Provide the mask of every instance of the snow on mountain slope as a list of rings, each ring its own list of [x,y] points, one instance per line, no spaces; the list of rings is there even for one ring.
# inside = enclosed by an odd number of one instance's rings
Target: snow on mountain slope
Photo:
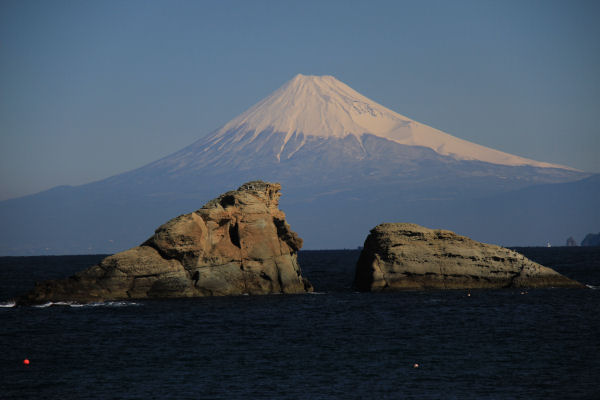
[[[579,181],[590,174],[521,158],[461,140],[396,113],[366,98],[332,77],[310,77],[299,75],[268,97],[221,128],[174,153],[139,168],[78,187],[58,187],[35,195],[0,202],[0,255],[113,253],[133,246],[147,239],[158,225],[176,215],[190,213],[219,193],[238,187],[244,182],[256,179],[279,182],[283,185],[282,207],[297,232],[305,239],[306,247],[314,249],[355,247],[364,241],[365,232],[381,221],[408,221],[427,226],[444,227],[484,241],[514,245],[563,241],[564,237],[590,232],[599,222],[597,203],[598,180]],[[510,194],[527,189],[516,197]],[[547,185],[541,192],[534,188]]]
[[[364,134],[372,134],[405,145],[427,147],[444,156],[450,156],[460,160],[476,160],[496,164],[511,166],[528,166],[569,169],[569,167],[532,160],[503,152],[460,139],[436,129],[420,123],[393,111],[367,98],[332,76],[307,76],[299,74],[270,95],[207,137],[198,141],[194,146],[202,145],[207,150],[211,149],[216,150],[236,144],[246,144],[258,140],[265,140],[265,135],[279,134],[284,136],[278,143],[275,156],[279,160],[289,142],[293,139],[294,150],[285,152],[288,158],[303,146],[307,137],[314,136],[324,138],[342,138],[352,134],[359,139]]]

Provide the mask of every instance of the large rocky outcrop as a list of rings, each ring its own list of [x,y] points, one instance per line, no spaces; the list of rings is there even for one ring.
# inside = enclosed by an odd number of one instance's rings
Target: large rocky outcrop
[[[297,262],[297,252],[302,245],[302,239],[291,230],[285,219],[285,215],[278,207],[281,186],[276,183],[253,181],[245,184],[235,191],[228,192],[209,202],[197,211],[174,218],[158,228],[153,236],[141,245],[106,258],[98,264],[67,279],[36,284],[34,289],[17,301],[23,304],[64,301],[91,302],[108,300],[283,293],[302,293],[313,290],[311,284],[302,277],[300,268]]]
[[[357,264],[354,286],[360,291],[388,291],[408,289],[445,289],[478,288],[536,287],[584,287],[584,286],[526,258],[517,252],[497,246],[481,243],[446,230],[434,230],[407,223],[385,223],[374,227],[367,238]]]

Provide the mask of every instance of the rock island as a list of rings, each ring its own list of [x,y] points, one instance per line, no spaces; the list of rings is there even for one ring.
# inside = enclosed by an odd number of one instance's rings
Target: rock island
[[[297,253],[303,242],[287,223],[284,214],[278,207],[281,185],[254,180],[243,185],[237,190],[228,192],[209,202],[197,211],[176,217],[158,228],[153,235],[141,245],[105,258],[99,264],[63,280],[56,280],[38,283],[33,290],[16,301],[21,304],[30,304],[65,301],[82,302],[94,302],[114,300],[239,295],[245,294],[302,293],[313,291],[312,285],[303,277],[297,261]]]
[[[489,288],[585,287],[585,286],[535,262],[514,251],[499,246],[481,243],[447,230],[436,230],[409,223],[384,223],[373,228],[367,238],[357,264],[354,285],[360,291],[382,291],[436,289]]]

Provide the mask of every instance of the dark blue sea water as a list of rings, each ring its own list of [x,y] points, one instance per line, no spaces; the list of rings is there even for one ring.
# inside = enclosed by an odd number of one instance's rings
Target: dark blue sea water
[[[0,399],[414,399],[600,399],[600,291],[567,289],[513,290],[463,291],[420,291],[386,294],[355,293],[350,289],[357,252],[353,251],[300,252],[300,264],[319,292],[311,295],[282,295],[111,303],[93,306],[0,307]],[[5,300],[33,287],[33,281],[68,275],[100,260],[102,256],[0,258],[0,300]],[[536,256],[566,275],[593,286],[600,286],[600,253],[577,253],[565,250]]]

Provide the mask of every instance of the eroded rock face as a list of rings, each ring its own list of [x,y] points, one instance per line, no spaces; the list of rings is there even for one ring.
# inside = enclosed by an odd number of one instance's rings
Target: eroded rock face
[[[357,265],[354,285],[360,291],[390,291],[399,290],[481,288],[533,287],[585,287],[579,283],[569,279],[551,269],[538,264],[511,250],[497,246],[481,243],[446,230],[434,230],[407,223],[384,223],[373,228],[366,240]]]
[[[89,302],[110,300],[282,293],[303,293],[313,290],[311,285],[302,275],[297,260],[297,251],[302,247],[302,241],[286,222],[285,215],[278,207],[281,186],[276,183],[254,181],[245,184],[235,191],[228,192],[209,202],[197,211],[174,218],[158,228],[153,236],[141,245],[106,258],[98,264],[67,279],[37,284],[34,290],[19,299],[19,303],[36,303],[64,301]]]

